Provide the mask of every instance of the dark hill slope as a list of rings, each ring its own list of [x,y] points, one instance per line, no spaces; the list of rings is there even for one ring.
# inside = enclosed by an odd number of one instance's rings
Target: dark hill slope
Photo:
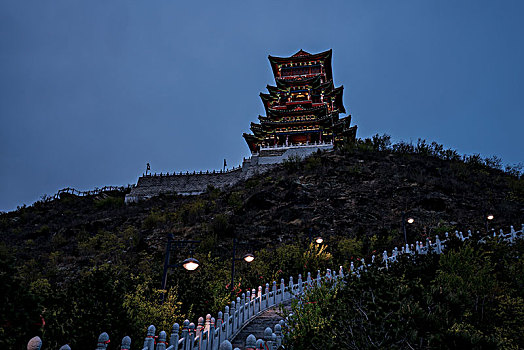
[[[408,237],[415,240],[414,232],[432,234],[448,230],[486,230],[485,214],[492,213],[495,217],[489,228],[498,228],[521,224],[524,216],[524,180],[484,166],[467,164],[461,161],[447,161],[431,156],[362,150],[356,150],[316,155],[304,161],[291,161],[268,173],[239,184],[227,191],[212,190],[198,197],[162,196],[143,202],[126,206],[123,202],[124,193],[119,192],[89,197],[65,196],[59,200],[43,203],[0,215],[1,240],[23,260],[47,261],[51,253],[60,251],[58,263],[68,270],[72,265],[89,266],[94,262],[106,261],[109,256],[121,259],[130,259],[135,263],[141,254],[162,253],[166,233],[173,232],[179,237],[201,238],[210,235],[226,236],[236,234],[243,239],[270,244],[279,241],[291,241],[308,234],[310,228],[325,235],[362,237],[367,236],[390,237],[394,243],[401,243],[401,215],[403,211],[415,218],[415,223],[408,228]]]
[[[225,286],[229,279],[231,246],[233,234],[256,250],[257,260],[249,266],[238,264],[237,290],[284,277],[346,263],[351,256],[366,256],[404,242],[401,230],[401,214],[406,211],[416,222],[408,227],[408,237],[411,241],[446,231],[459,230],[486,231],[486,213],[494,214],[490,229],[523,224],[524,180],[476,162],[451,161],[412,152],[374,151],[369,147],[360,146],[326,154],[317,154],[303,161],[291,160],[271,172],[251,179],[225,191],[210,188],[204,195],[188,197],[166,195],[131,205],[124,205],[125,192],[117,192],[85,197],[66,195],[56,201],[43,201],[0,216],[0,299],[8,301],[0,305],[0,335],[0,344],[7,348],[23,348],[28,339],[37,334],[44,335],[47,347],[58,347],[67,341],[76,349],[90,348],[100,331],[108,331],[114,340],[129,334],[134,340],[143,337],[144,327],[151,323],[164,327],[186,317],[193,320],[210,312],[214,314],[228,302],[229,296]],[[164,309],[158,305],[154,289],[159,287],[167,232],[177,237],[203,240],[196,253],[203,266],[193,273],[177,270],[170,275],[169,284],[178,288],[171,305]],[[329,254],[308,255],[304,243],[310,231],[323,236],[328,244]],[[38,326],[41,314],[46,320],[45,332]],[[180,251],[175,259],[185,258],[187,252]]]

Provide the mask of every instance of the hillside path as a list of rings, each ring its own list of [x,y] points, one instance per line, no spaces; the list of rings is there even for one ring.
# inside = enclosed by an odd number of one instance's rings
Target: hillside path
[[[245,342],[247,337],[252,333],[257,339],[264,339],[264,330],[269,326],[274,332],[274,327],[279,321],[283,319],[278,313],[280,309],[278,304],[273,307],[264,311],[247,324],[244,327],[232,340],[233,349],[237,347],[241,349],[245,348]],[[291,298],[282,303],[284,309],[289,310],[291,309]]]

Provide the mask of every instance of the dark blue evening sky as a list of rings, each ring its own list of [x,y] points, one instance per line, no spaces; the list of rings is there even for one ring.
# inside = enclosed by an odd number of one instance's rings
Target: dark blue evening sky
[[[332,48],[335,85],[344,85],[344,101],[361,138],[380,133],[390,134],[394,140],[416,141],[419,137],[438,142],[466,154],[497,155],[510,164],[523,162],[524,96],[524,1],[447,0],[375,1],[180,1],[176,0],[126,1],[40,1],[3,0],[0,9],[0,210],[8,211],[65,187],[85,190],[106,185],[124,185],[135,182],[149,161],[154,172],[219,169],[225,157],[229,166],[237,165],[250,153],[241,135],[264,109],[258,95],[273,80],[267,55],[288,56],[301,49],[314,53]]]

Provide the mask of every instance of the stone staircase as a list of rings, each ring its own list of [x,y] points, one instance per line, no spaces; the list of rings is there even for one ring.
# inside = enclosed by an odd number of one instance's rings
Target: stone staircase
[[[245,349],[245,342],[247,337],[252,334],[258,339],[264,339],[264,330],[268,327],[272,329],[279,321],[283,319],[283,317],[279,315],[280,311],[280,307],[278,305],[266,310],[261,313],[257,316],[250,322],[244,326],[231,342],[234,350],[234,348]],[[291,310],[291,300],[288,300],[281,304],[284,309]]]

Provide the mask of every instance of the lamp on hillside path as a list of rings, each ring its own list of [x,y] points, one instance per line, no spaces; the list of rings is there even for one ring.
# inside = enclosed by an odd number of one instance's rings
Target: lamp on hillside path
[[[234,285],[235,271],[235,261],[239,261],[244,260],[245,262],[250,263],[255,260],[254,254],[250,253],[245,254],[242,258],[237,258],[236,255],[236,249],[238,244],[238,240],[235,236],[233,239],[232,259],[231,272],[231,274],[230,293],[233,294]]]
[[[408,244],[407,239],[407,232],[406,223],[411,224],[413,224],[415,221],[413,217],[408,216],[408,218],[405,212],[402,212],[401,216],[402,224],[402,228],[404,236],[405,242],[405,244]]]
[[[161,304],[163,304],[165,298],[165,294],[167,283],[167,279],[168,269],[171,268],[182,267],[188,271],[194,271],[200,266],[200,262],[192,256],[194,247],[202,241],[192,240],[174,240],[174,234],[168,234],[168,239],[166,247],[164,266],[161,287],[162,293]],[[185,247],[189,247],[189,257],[181,263],[170,264],[170,258],[171,252]]]

